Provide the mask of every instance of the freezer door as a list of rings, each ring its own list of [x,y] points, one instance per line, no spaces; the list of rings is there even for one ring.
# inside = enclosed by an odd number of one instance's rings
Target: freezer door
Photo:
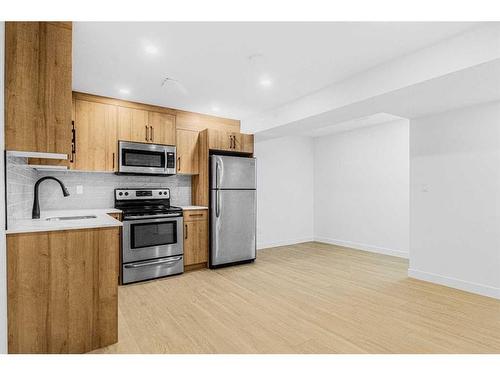
[[[256,162],[255,158],[238,157],[232,156],[212,155],[210,163],[211,165],[211,189],[256,189]]]
[[[211,190],[211,242],[210,265],[215,266],[247,260],[255,259],[256,255],[256,190]]]

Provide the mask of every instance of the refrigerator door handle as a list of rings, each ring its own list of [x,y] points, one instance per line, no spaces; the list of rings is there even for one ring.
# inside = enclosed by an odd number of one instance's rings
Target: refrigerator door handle
[[[216,192],[216,200],[215,205],[216,205],[215,209],[216,217],[218,218],[220,215],[220,202],[219,183],[219,168],[220,166],[219,161],[216,161],[215,170],[215,188],[217,189]]]
[[[219,189],[219,169],[220,165],[218,161],[216,161],[215,176],[215,181],[216,187],[214,188]]]
[[[215,212],[217,219],[220,215],[220,190],[216,190],[216,203]]]

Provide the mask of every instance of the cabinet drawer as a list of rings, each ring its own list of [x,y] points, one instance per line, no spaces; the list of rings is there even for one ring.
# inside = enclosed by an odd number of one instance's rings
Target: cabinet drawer
[[[194,221],[207,220],[208,218],[208,210],[185,210],[184,213],[184,221]]]

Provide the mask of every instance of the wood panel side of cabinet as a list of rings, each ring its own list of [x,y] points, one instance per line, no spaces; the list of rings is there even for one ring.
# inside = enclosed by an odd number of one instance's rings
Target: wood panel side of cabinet
[[[209,206],[209,159],[208,136],[208,130],[206,129],[199,133],[198,144],[198,175],[192,176],[192,200],[193,204],[203,206]]]

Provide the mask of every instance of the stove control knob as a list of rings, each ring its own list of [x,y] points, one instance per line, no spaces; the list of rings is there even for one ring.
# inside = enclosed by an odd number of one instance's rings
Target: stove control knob
[[[159,195],[162,195],[162,192],[160,190]]]
[[[164,191],[164,195],[167,195],[167,191]]]
[[[122,196],[123,194],[123,192],[119,192],[119,196]]]
[[[125,192],[125,196],[128,196],[130,194],[127,192]]]

